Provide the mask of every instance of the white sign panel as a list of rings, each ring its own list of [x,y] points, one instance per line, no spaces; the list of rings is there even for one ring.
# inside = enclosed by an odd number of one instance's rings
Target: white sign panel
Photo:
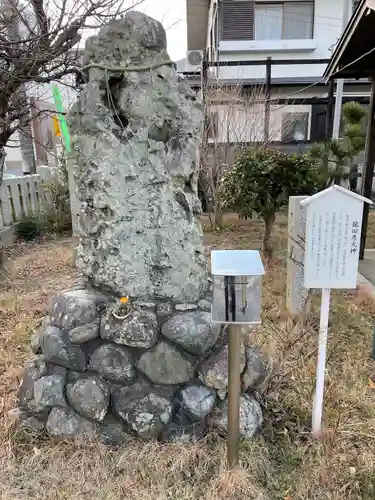
[[[307,200],[306,229],[306,240],[304,266],[304,284],[306,288],[325,288],[354,289],[357,285],[357,277],[360,243],[363,208],[363,202],[359,196],[345,193],[336,189],[328,189]]]

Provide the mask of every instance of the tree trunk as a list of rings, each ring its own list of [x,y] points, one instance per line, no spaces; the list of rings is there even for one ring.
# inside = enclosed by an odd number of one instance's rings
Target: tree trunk
[[[220,206],[218,202],[216,200],[214,208],[214,227],[217,228],[222,228],[223,224],[223,214]]]
[[[0,146],[0,189],[2,184],[4,171],[5,169],[5,159],[6,155],[5,151],[4,146]],[[4,244],[0,237],[0,281],[3,274],[2,269],[3,269],[4,257]]]
[[[265,228],[263,240],[263,250],[266,256],[270,258],[271,258],[273,253],[272,242],[272,233],[275,220],[275,213],[273,213],[263,218],[265,219],[264,220],[265,224]]]
[[[24,104],[25,107],[22,115],[20,119],[20,126],[18,131],[19,135],[20,145],[22,160],[22,168],[24,174],[36,174],[36,165],[34,147],[34,143],[31,122],[31,116],[25,86],[23,85],[19,88],[20,102]]]
[[[4,146],[1,146],[0,144],[0,187],[1,187],[3,179],[3,177],[5,169],[5,159],[6,155]]]

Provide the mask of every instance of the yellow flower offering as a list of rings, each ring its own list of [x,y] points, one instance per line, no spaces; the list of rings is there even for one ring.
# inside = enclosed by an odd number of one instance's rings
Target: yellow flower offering
[[[129,302],[129,298],[127,297],[122,297],[121,296],[120,301],[122,304],[127,304]]]

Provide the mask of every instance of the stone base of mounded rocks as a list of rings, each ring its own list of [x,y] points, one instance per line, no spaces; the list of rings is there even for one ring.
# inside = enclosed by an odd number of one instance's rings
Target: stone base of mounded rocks
[[[45,430],[49,435],[61,438],[89,439],[96,438],[107,444],[121,444],[129,434],[144,438],[154,437],[162,440],[189,441],[202,438],[211,425],[224,433],[227,427],[228,346],[225,329],[211,322],[211,297],[205,297],[196,304],[184,304],[167,301],[144,302],[132,301],[127,315],[121,317],[116,313],[119,299],[107,296],[86,285],[58,293],[50,300],[48,316],[31,340],[31,347],[36,356],[27,363],[19,395],[20,407],[15,411],[25,425],[37,430]],[[250,393],[265,379],[267,367],[261,356],[255,349],[247,347],[241,352],[241,366],[243,390],[240,412],[240,429],[242,437],[251,438],[262,424],[263,419],[260,404]]]

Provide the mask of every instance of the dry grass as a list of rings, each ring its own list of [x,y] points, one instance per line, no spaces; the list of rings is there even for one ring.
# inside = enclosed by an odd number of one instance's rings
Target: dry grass
[[[371,209],[369,217],[368,230],[366,243],[366,247],[370,249],[374,249],[375,247],[375,211]]]
[[[53,291],[67,286],[75,274],[71,266],[71,243],[68,239],[20,247],[12,265],[8,262],[12,282],[5,285],[0,296],[0,408],[3,425],[0,434],[1,500],[113,500],[123,498],[131,500],[273,500],[277,499],[298,500],[373,500],[375,496],[375,455],[373,451],[373,438],[375,434],[375,389],[368,381],[375,371],[375,364],[370,358],[372,328],[375,322],[375,304],[361,294],[334,294],[332,306],[325,401],[325,432],[322,441],[313,440],[309,433],[318,333],[313,320],[302,329],[284,312],[285,292],[285,267],[286,220],[281,217],[275,235],[276,259],[268,264],[264,283],[262,328],[249,332],[247,341],[258,345],[272,362],[274,377],[265,388],[264,408],[267,423],[258,439],[241,443],[241,467],[234,473],[227,473],[225,465],[225,441],[212,435],[197,446],[162,445],[155,442],[142,443],[133,439],[120,449],[112,450],[95,445],[83,447],[69,443],[60,443],[21,432],[6,417],[7,410],[14,405],[22,368],[30,353],[27,346],[28,336],[40,317],[45,314],[47,299]],[[206,248],[259,248],[263,224],[255,221],[239,221],[234,217],[228,217],[224,231],[206,232]],[[320,303],[316,296],[315,311]]]

